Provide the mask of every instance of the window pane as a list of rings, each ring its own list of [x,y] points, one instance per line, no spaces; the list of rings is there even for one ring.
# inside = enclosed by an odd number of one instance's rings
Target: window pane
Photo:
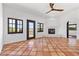
[[[29,37],[33,37],[34,31],[33,33],[34,25],[32,22],[29,22]]]
[[[12,32],[12,28],[9,28],[9,32]]]
[[[42,23],[41,26],[42,28]]]
[[[38,33],[40,30],[40,28],[38,28]]]
[[[9,24],[9,27],[12,27],[12,24]]]
[[[19,29],[19,32],[22,32],[22,29]]]
[[[22,25],[20,25],[20,28],[22,28]]]
[[[13,23],[15,23],[15,20],[13,20]]]
[[[15,24],[13,24],[13,28],[15,28]]]
[[[13,32],[15,32],[15,28],[13,28]]]
[[[41,31],[43,31],[43,28],[41,28]]]
[[[19,32],[19,29],[17,29],[17,32]]]
[[[9,19],[9,23],[12,23],[12,19]]]
[[[20,24],[19,20],[17,20],[17,24]]]
[[[20,21],[20,24],[22,24],[22,21]]]
[[[31,28],[33,28],[33,23],[31,21],[29,24],[30,29]]]
[[[20,28],[20,25],[17,25],[17,28]]]
[[[41,28],[43,28],[43,24],[41,24]]]
[[[22,32],[22,21],[18,20],[17,23],[17,32]]]
[[[37,31],[40,32],[40,23],[38,23],[37,27]]]

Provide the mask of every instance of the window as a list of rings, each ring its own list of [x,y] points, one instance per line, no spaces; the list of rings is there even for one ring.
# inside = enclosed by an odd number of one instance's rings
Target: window
[[[8,32],[9,34],[16,33],[23,33],[23,20],[12,18],[8,18]]]
[[[23,29],[22,25],[23,27],[22,22],[21,20],[17,20],[17,32],[22,32],[23,31],[22,27]]]
[[[43,30],[44,24],[42,23],[38,23],[37,26],[37,31],[39,32],[43,32]]]

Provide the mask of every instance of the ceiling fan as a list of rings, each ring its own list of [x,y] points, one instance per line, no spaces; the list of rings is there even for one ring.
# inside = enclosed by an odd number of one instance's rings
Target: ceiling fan
[[[46,11],[47,14],[52,11],[64,11],[64,9],[55,9],[54,6],[56,4],[52,3],[49,3],[49,7],[50,5],[51,11],[50,9],[47,13]]]

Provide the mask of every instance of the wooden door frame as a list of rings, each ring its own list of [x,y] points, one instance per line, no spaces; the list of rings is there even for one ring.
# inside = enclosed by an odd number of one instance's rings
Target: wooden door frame
[[[36,33],[35,32],[35,24],[36,22],[32,20],[27,20],[27,40],[35,38]],[[34,37],[30,37],[29,39],[29,22],[33,22],[34,24],[34,29],[33,34],[34,32]]]

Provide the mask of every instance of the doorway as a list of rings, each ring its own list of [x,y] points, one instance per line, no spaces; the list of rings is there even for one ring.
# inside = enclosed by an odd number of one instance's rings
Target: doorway
[[[67,38],[72,38],[70,37],[75,38],[78,36],[76,35],[77,29],[77,24],[71,23],[68,21],[67,24]]]
[[[29,20],[27,20],[27,38],[28,40],[31,39],[35,38],[35,21]]]
[[[67,38],[69,38],[69,31],[68,27],[69,25],[69,20],[67,23]]]

